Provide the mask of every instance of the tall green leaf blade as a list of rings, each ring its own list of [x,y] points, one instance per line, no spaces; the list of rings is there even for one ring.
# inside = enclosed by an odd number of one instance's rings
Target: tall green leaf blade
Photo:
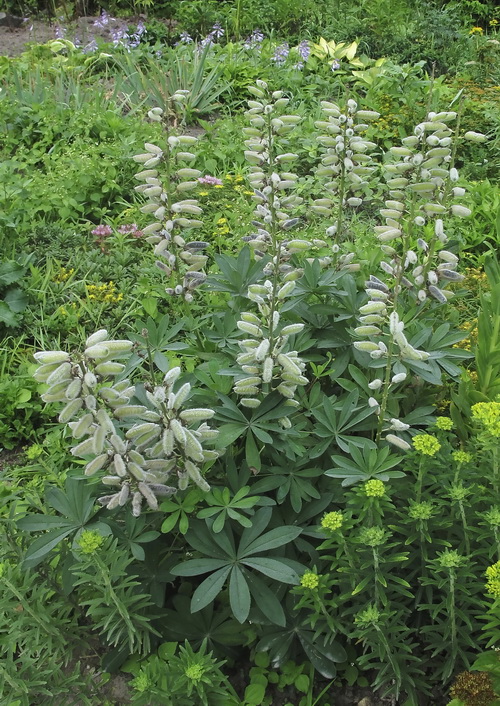
[[[231,609],[236,619],[241,623],[245,622],[249,615],[251,600],[250,591],[246,580],[241,570],[238,566],[234,566],[231,572],[229,587],[229,597]]]
[[[194,613],[202,609],[211,603],[221,591],[228,575],[231,570],[231,566],[227,566],[220,569],[203,581],[197,588],[193,594],[191,602],[191,612]]]

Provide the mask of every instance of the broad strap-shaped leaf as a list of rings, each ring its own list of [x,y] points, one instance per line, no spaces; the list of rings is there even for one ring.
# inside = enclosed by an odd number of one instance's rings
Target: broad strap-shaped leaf
[[[250,611],[250,605],[251,601],[250,592],[246,579],[241,570],[238,566],[234,566],[231,572],[229,584],[229,597],[231,609],[235,617],[240,623],[244,623],[247,618]]]
[[[25,555],[23,563],[23,568],[28,569],[36,567],[63,539],[75,531],[74,526],[51,531],[44,534],[33,542],[29,547]]]
[[[239,557],[246,557],[256,553],[265,552],[282,546],[294,540],[301,532],[302,528],[290,525],[276,528],[258,537],[247,545],[242,537],[239,548]]]
[[[227,566],[220,569],[210,576],[205,579],[197,588],[193,594],[191,602],[191,612],[194,613],[202,609],[211,603],[221,591],[227,577],[231,570],[231,566]]]
[[[199,558],[186,561],[172,568],[171,573],[176,576],[194,576],[214,571],[228,565],[227,561],[219,559],[203,558]]]
[[[260,557],[254,557],[251,559],[242,559],[241,563],[264,574],[269,577],[280,582],[290,584],[299,584],[299,577],[296,571],[282,562],[278,558]]]
[[[252,596],[259,609],[270,622],[284,627],[286,624],[286,617],[281,604],[272,589],[266,584],[264,580],[254,573],[245,571],[245,576]]]

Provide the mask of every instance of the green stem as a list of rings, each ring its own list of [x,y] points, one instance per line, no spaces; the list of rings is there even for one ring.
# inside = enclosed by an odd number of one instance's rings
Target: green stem
[[[448,599],[449,613],[448,618],[450,622],[450,641],[451,653],[454,663],[457,653],[457,630],[456,625],[455,602],[455,575],[453,569],[450,569],[449,574],[449,601]]]
[[[416,502],[420,504],[422,493],[423,480],[424,470],[424,460],[423,455],[420,459],[416,485]]]

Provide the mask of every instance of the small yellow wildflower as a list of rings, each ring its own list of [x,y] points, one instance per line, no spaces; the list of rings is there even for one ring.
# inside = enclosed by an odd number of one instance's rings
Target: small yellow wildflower
[[[493,19],[489,21],[489,25],[493,27],[494,27],[499,24],[499,20],[494,18]]]
[[[486,586],[487,593],[496,599],[500,599],[500,562],[496,562],[496,563],[486,569],[486,576],[488,580]]]
[[[335,531],[341,528],[343,521],[343,516],[341,512],[331,512],[324,515],[321,521],[321,527],[326,530]]]
[[[214,187],[216,189],[222,189],[225,187],[221,184],[215,184]]]
[[[92,554],[101,548],[104,542],[104,537],[95,530],[84,530],[80,536],[78,543],[80,549],[83,554]]]
[[[307,589],[314,590],[318,587],[319,583],[319,576],[312,572],[306,572],[302,577],[300,583],[302,587]]]
[[[385,494],[385,484],[381,481],[377,479],[373,479],[366,482],[363,486],[366,497],[383,497]]]
[[[469,35],[479,34],[483,34],[484,31],[482,27],[481,27],[475,26],[477,27],[472,27],[470,31],[469,30]]]
[[[469,453],[461,450],[457,450],[457,451],[452,452],[452,457],[455,462],[459,464],[469,463],[472,459],[472,455]]]
[[[208,196],[209,194],[209,192],[207,191],[200,191],[199,194],[199,196]]]
[[[422,434],[414,436],[412,441],[414,448],[418,451],[424,455],[433,456],[441,449],[441,445],[435,436],[427,434]]]
[[[244,181],[244,177],[241,175],[236,175],[234,179],[236,183],[240,183]]]
[[[223,217],[222,217],[218,219],[217,222],[218,225],[227,223],[227,219]]]
[[[189,666],[185,670],[185,676],[193,682],[197,682],[201,680],[205,671],[204,667],[200,664],[194,664]]]
[[[254,192],[249,190],[245,190],[244,189],[243,194],[253,196],[254,194]]]
[[[488,433],[495,437],[500,437],[500,402],[481,402],[472,406],[472,417],[483,425]]]
[[[453,427],[453,422],[451,418],[442,416],[443,417],[439,417],[436,419],[435,426],[440,430],[450,431]]]

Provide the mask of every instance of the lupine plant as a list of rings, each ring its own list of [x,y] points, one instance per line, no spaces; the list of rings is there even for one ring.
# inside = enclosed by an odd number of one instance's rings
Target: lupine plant
[[[452,433],[453,422],[435,420],[431,386],[442,385],[443,375],[458,377],[465,352],[453,347],[464,335],[442,321],[452,293],[450,283],[460,282],[459,259],[446,235],[446,218],[468,216],[455,167],[451,111],[427,114],[414,132],[382,159],[388,188],[369,266],[349,239],[351,215],[371,194],[373,144],[365,138],[366,122],[378,116],[348,97],[344,109],[329,101],[322,106],[329,120],[319,121],[322,164],[315,176],[328,178],[324,196],[308,205],[296,192],[300,179],[288,166],[300,158],[292,141],[301,119],[288,109],[290,99],[261,80],[252,88],[244,136],[255,210],[238,257],[220,256],[205,291],[206,242],[192,239],[191,230],[201,227],[201,207],[183,195],[196,187],[202,172],[191,167],[193,139],[172,129],[173,104],[186,98],[180,91],[171,98],[171,110],[151,109],[149,119],[164,124],[163,144],[146,143],[145,152],[134,157],[142,166],[137,191],[148,200],[141,210],[155,219],[142,229],[155,249],[171,303],[177,296],[188,313],[195,294],[213,305],[213,321],[185,346],[203,362],[182,376],[180,362],[152,354],[145,330],[142,345],[109,337],[105,329],[89,335],[81,352],[47,351],[37,353],[36,380],[47,385],[42,399],[65,404],[58,421],[68,425],[74,439],[73,456],[84,460],[82,483],[99,481],[111,489],[98,500],[117,537],[130,505],[133,518],[146,517],[164,536],[155,538],[154,577],[150,579],[161,614],[153,629],[168,639],[180,624],[193,635],[224,644],[224,635],[237,633],[258,651],[268,651],[274,664],[306,657],[318,672],[331,679],[354,662],[357,668],[374,670],[373,685],[394,700],[404,695],[408,706],[469,664],[479,636],[477,604],[483,565],[498,557],[498,544],[488,547],[491,528],[498,541],[498,473],[491,486]],[[472,415],[485,429],[473,438],[481,453],[495,454],[490,440],[497,436],[496,411],[480,407]],[[79,585],[107,572],[91,558],[76,571]],[[126,630],[118,633],[122,647],[130,638]]]

